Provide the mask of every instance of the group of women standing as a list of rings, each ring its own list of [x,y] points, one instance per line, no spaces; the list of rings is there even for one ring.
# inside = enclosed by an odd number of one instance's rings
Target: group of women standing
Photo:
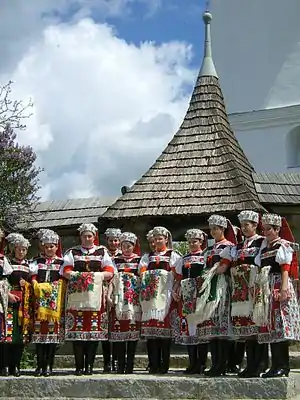
[[[68,341],[73,342],[76,375],[92,374],[99,342],[101,341],[104,361],[104,373],[115,369],[120,374],[133,372],[136,346],[139,339],[146,339],[150,374],[167,373],[169,369],[171,341],[187,346],[190,362],[186,374],[198,373],[213,377],[223,375],[236,363],[230,361],[238,342],[246,343],[247,367],[239,373],[240,377],[256,377],[261,375],[262,354],[266,353],[266,344],[271,343],[272,362],[270,370],[261,376],[268,378],[289,375],[289,340],[300,340],[300,318],[295,283],[298,278],[298,269],[293,237],[285,220],[276,214],[266,214],[261,217],[255,212],[246,210],[239,214],[240,228],[233,227],[228,219],[220,215],[212,215],[208,220],[210,234],[214,241],[213,246],[207,247],[208,235],[199,229],[190,229],[185,234],[189,251],[183,256],[173,249],[171,233],[165,227],[156,227],[148,233],[149,251],[141,257],[139,241],[134,233],[111,229],[106,230],[107,247],[99,246],[97,228],[92,224],[83,224],[78,228],[81,245],[69,249],[62,258],[59,235],[49,229],[40,232],[40,255],[29,262],[26,258],[29,243],[21,234],[11,234],[6,237],[9,249],[7,257],[0,251],[0,326],[3,375],[20,375],[20,361],[24,345],[29,342],[36,343],[37,364],[36,375],[50,376],[52,371],[57,344]],[[211,352],[212,367],[206,371],[207,351]],[[263,227],[264,237],[257,232]]]

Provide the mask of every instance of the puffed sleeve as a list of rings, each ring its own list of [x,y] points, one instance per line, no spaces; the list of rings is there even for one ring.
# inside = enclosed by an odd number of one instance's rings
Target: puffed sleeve
[[[146,271],[149,263],[149,253],[145,253],[142,257],[139,264],[138,269],[138,273],[139,275]]]
[[[283,271],[289,271],[290,269],[290,265],[292,261],[293,255],[293,250],[289,243],[283,241],[280,247],[277,252],[275,261],[279,264],[281,265]]]
[[[74,266],[74,259],[72,250],[70,250],[66,252],[63,258],[63,263],[60,269],[60,273],[62,276],[64,272],[68,272],[73,270]]]
[[[234,257],[234,256],[236,253],[236,246],[227,246],[221,251],[220,256],[223,262],[223,260],[233,261]]]
[[[29,273],[31,277],[32,278],[37,276],[38,272],[38,265],[37,261],[33,261],[29,263]]]
[[[12,267],[8,259],[4,256],[3,263],[3,275],[6,276],[10,276],[13,271]]]
[[[107,250],[105,248],[104,253],[104,255],[102,260],[102,264],[103,272],[108,272],[114,274],[115,272],[115,267],[112,259],[109,255]]]
[[[183,259],[183,257],[178,258],[175,262],[175,271],[177,275],[182,276],[183,264],[184,264]]]

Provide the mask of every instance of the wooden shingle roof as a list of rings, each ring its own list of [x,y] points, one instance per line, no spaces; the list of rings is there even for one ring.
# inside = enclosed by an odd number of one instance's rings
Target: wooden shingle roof
[[[256,190],[259,196],[261,203],[267,204],[286,205],[300,205],[300,173],[255,173],[253,176],[254,178]]]
[[[204,13],[204,20],[206,27],[205,53],[202,65],[190,102],[185,118],[180,128],[161,155],[147,172],[130,188],[129,192],[122,196],[103,214],[102,218],[117,219],[148,216],[152,217],[178,215],[196,215],[216,213],[231,213],[246,209],[258,210],[262,209],[254,184],[252,175],[254,171],[238,142],[230,126],[219,81],[211,58],[210,39],[210,23],[211,17],[209,13]]]

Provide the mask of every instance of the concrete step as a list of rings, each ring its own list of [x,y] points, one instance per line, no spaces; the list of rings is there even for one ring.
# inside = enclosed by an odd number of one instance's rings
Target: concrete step
[[[172,354],[171,357],[170,364],[171,368],[175,368],[175,369],[179,368],[183,369],[187,367],[188,363],[188,354]],[[55,360],[55,368],[74,368],[74,359],[73,355],[56,355]],[[145,370],[148,364],[148,359],[147,355],[143,354],[137,354],[135,358],[135,368],[139,369],[143,369]],[[290,352],[290,360],[291,368],[296,369],[300,368],[300,352]],[[103,358],[101,354],[96,357],[95,366],[97,368],[103,368]],[[209,355],[208,363],[210,363],[210,357]]]
[[[62,400],[81,399],[92,400],[109,399],[170,400],[174,399],[181,400],[213,400],[220,399],[224,400],[253,399],[277,400],[281,399],[296,400],[300,389],[300,374],[296,372],[291,373],[289,378],[264,379],[260,378],[252,379],[241,379],[234,377],[210,378],[188,377],[175,370],[164,376],[154,376],[144,373],[137,373],[129,376],[96,374],[89,377],[76,377],[67,370],[62,370],[56,375],[46,378],[36,378],[29,375],[18,378],[11,377],[7,378],[0,377],[0,397],[7,400],[42,399]]]

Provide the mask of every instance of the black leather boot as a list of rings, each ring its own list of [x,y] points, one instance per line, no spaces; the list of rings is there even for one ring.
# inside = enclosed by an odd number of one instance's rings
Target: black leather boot
[[[115,342],[114,345],[117,350],[117,357],[118,355],[117,362],[118,366],[117,373],[119,374],[123,374],[125,373],[126,363],[126,342]]]
[[[125,373],[128,374],[132,374],[134,369],[134,363],[137,341],[127,341],[127,355]]]
[[[44,344],[42,344],[38,343],[37,345],[36,343],[36,349],[37,363],[37,367],[35,371],[35,376],[37,376],[38,377],[42,375],[42,370],[44,362],[45,353]]]
[[[197,345],[188,345],[187,348],[188,353],[189,357],[189,364],[186,370],[185,369],[185,374],[196,374],[198,365],[197,366],[198,356]]]
[[[159,373],[160,372],[162,374],[167,374],[169,369],[170,361],[170,355],[171,343],[171,339],[163,339],[165,338],[159,340],[161,340],[161,352],[162,362]]]
[[[208,349],[208,343],[202,343],[197,345],[198,364],[199,368],[199,373],[202,374],[203,374],[206,368],[207,363]]]
[[[83,374],[84,362],[84,358],[85,342],[81,341],[73,341],[73,349],[75,360],[75,374],[79,376]]]
[[[219,339],[214,339],[209,342],[209,346],[211,355],[211,363],[212,361],[211,367],[209,370],[204,372],[205,375],[209,377],[211,377],[218,376],[218,372],[217,369],[220,362],[219,360],[220,358]]]
[[[24,346],[23,344],[13,344],[12,347],[12,353],[11,358],[12,362],[10,366],[10,373],[16,377],[19,377],[21,374],[20,369],[20,365],[23,352]]]
[[[237,375],[241,378],[250,378],[259,377],[259,365],[257,362],[256,356],[257,352],[257,348],[258,344],[256,340],[247,340],[246,343],[246,351],[247,361],[246,368],[241,372]]]
[[[151,374],[156,374],[158,373],[161,366],[161,344],[160,339],[148,339],[147,341],[148,345],[147,347],[149,364],[151,365],[151,369],[150,367],[149,372]]]
[[[97,341],[91,341],[86,343],[85,362],[85,369],[84,373],[87,375],[92,375],[93,373],[94,364],[97,351],[99,342]]]
[[[272,363],[270,370],[266,373],[261,376],[264,378],[272,378],[281,377],[285,376],[288,377],[290,371],[289,360],[289,344],[286,340],[285,342],[271,343],[271,347]]]
[[[103,372],[106,373],[112,372],[111,371],[111,343],[108,341],[102,341],[102,345],[103,363]]]

